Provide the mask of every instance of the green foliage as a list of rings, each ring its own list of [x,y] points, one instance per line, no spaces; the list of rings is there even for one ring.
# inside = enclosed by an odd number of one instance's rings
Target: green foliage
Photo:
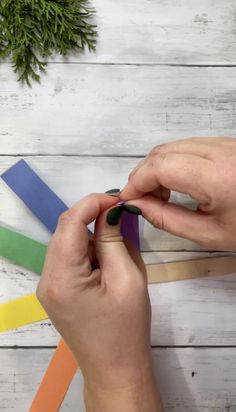
[[[76,49],[84,50],[87,46],[89,50],[95,50],[96,36],[95,26],[90,23],[90,18],[95,11],[88,6],[88,0],[0,0],[0,58],[10,58],[13,65],[14,70],[18,75],[20,81],[25,82],[29,85],[31,80],[40,81],[40,71],[45,71],[45,59],[54,53],[65,55],[71,50]]]

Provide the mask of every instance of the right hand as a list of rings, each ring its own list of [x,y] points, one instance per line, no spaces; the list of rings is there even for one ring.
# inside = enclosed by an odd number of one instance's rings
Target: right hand
[[[236,251],[236,139],[222,138],[196,138],[177,141],[155,147],[150,153],[133,171],[129,177],[129,181],[121,193],[120,199],[141,209],[143,216],[156,227],[178,236],[192,240],[206,248],[218,250],[225,250]],[[167,202],[171,190],[187,194],[199,204],[194,212],[182,206]]]

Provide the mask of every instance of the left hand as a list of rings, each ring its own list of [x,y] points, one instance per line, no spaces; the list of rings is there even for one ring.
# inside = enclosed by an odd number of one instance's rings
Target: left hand
[[[119,225],[113,226],[108,225],[106,218],[109,209],[117,203],[117,199],[104,194],[92,194],[83,199],[68,211],[61,215],[56,231],[51,239],[42,276],[37,289],[37,295],[52,321],[75,355],[82,370],[86,382],[98,388],[115,389],[132,386],[146,379],[152,379],[152,373],[150,343],[150,327],[151,313],[146,278],[145,267],[138,252],[127,248],[120,234]],[[96,219],[94,238],[88,234],[87,225]],[[96,267],[92,268],[96,259]]]

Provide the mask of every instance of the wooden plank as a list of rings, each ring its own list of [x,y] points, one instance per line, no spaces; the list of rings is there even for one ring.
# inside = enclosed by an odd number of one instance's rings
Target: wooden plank
[[[155,370],[158,377],[160,391],[163,401],[165,411],[178,412],[203,412],[236,411],[236,397],[235,393],[236,371],[235,361],[236,349],[211,348],[197,349],[190,348],[188,349],[157,349],[153,350]]]
[[[73,54],[67,61],[74,62],[112,63],[159,64],[236,64],[235,7],[235,0],[208,0],[195,2],[186,0],[180,0],[173,2],[166,0],[151,2],[147,0],[143,0],[138,3],[134,0],[121,0],[117,1],[101,0],[93,0],[92,4],[97,10],[95,21],[98,26],[99,35],[96,53],[86,53],[78,55]],[[63,60],[57,56],[51,60],[59,62]]]
[[[198,412],[235,411],[236,405],[235,387],[236,383],[236,348],[203,348],[199,349],[189,348],[167,349],[155,348],[153,352],[155,370],[158,378],[160,391],[166,412]],[[1,369],[0,374],[1,383],[0,390],[0,408],[7,412],[15,411],[24,412],[29,408],[31,401],[43,375],[53,351],[52,349],[21,349],[17,350],[1,349],[0,354]],[[82,389],[83,381],[80,373],[77,373],[60,410],[64,412],[85,412],[82,396]]]
[[[235,345],[236,341],[236,320],[234,315],[235,311],[235,300],[236,274],[217,278],[209,278],[156,285],[150,285],[149,290],[152,307],[152,345],[188,345],[193,346],[204,345]]]
[[[165,346],[180,345],[222,345],[227,346],[236,345],[236,317],[234,316],[236,308],[236,273],[221,277],[188,280],[177,282],[149,285],[149,290],[152,308],[152,344]],[[48,320],[33,325],[29,325],[10,332],[0,334],[0,346],[48,346],[57,345],[59,338],[58,333]],[[1,285],[0,290],[0,303],[28,293],[34,292],[39,278],[38,276],[0,259],[0,268]],[[170,253],[160,252],[159,261],[163,262],[170,259]],[[181,259],[181,253],[172,253],[172,260]],[[149,262],[155,260],[156,252],[152,259],[149,253]],[[197,254],[189,253],[189,258],[192,259]],[[182,257],[187,258],[187,252]]]
[[[48,76],[42,81],[42,85],[36,85],[31,89],[21,87],[7,64],[1,64],[0,69],[0,146],[1,154],[16,154],[111,155],[143,156],[155,145],[176,139],[192,136],[235,136],[236,118],[235,110],[236,104],[236,68],[194,67],[167,67],[116,65],[86,65],[79,66],[75,64],[49,65]]]
[[[127,180],[128,174],[137,163],[139,159],[115,158],[102,158],[66,157],[68,156],[54,157],[47,156],[43,157],[28,157],[27,161],[70,207],[82,197],[94,191],[99,192],[104,192],[110,188],[119,187],[123,187]],[[5,222],[26,234],[37,240],[47,242],[50,235],[38,221],[27,209],[23,203],[13,194],[3,181],[0,181],[0,221]],[[195,250],[200,248],[196,244],[159,231],[146,222],[142,222],[141,227],[142,251],[159,250]],[[0,158],[0,174],[18,160],[13,157],[6,157],[4,156]],[[184,204],[191,206],[192,204],[189,198],[184,196],[176,195],[174,200],[178,201],[182,200]]]

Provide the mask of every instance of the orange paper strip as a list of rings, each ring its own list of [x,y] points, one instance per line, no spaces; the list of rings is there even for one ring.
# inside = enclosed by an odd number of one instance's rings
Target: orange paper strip
[[[66,344],[62,338],[52,358],[31,406],[28,412],[58,412],[72,380],[76,372],[78,365],[76,360],[73,354]]]

